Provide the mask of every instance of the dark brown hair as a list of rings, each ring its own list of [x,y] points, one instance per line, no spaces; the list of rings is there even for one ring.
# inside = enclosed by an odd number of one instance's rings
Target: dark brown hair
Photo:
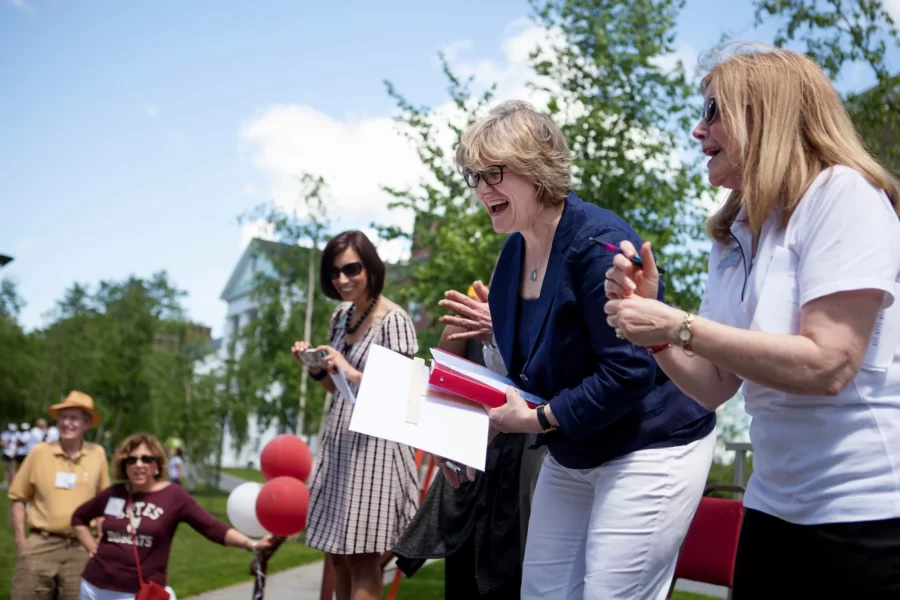
[[[341,296],[336,289],[331,279],[331,270],[338,255],[351,248],[358,254],[367,274],[367,287],[370,298],[374,298],[381,295],[384,286],[385,266],[372,242],[361,231],[351,230],[339,234],[330,240],[324,249],[320,265],[320,284],[326,296],[335,300],[341,300]]]
[[[146,445],[152,455],[156,457],[157,462],[158,474],[154,477],[158,480],[167,476],[167,463],[165,450],[162,445],[156,437],[147,433],[139,433],[130,436],[120,443],[116,449],[114,454],[113,467],[113,478],[118,481],[127,481],[127,475],[125,467],[125,460],[129,457],[132,452],[142,444]]]

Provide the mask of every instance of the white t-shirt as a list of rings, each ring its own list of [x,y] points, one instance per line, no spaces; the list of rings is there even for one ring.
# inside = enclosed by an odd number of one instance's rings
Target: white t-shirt
[[[31,435],[30,430],[26,431],[19,431],[17,434],[17,444],[16,455],[19,457],[27,456],[31,446]]]
[[[46,436],[44,441],[51,443],[59,440],[59,432],[56,426],[52,426],[48,428]]]
[[[864,362],[855,379],[836,396],[793,395],[745,381],[742,389],[747,412],[751,417],[750,436],[754,453],[754,470],[744,498],[746,506],[801,525],[900,518],[900,302],[893,302],[900,288],[900,222],[886,195],[871,186],[857,171],[841,165],[820,174],[802,199],[785,229],[779,229],[775,215],[764,225],[751,269],[752,235],[741,212],[732,228],[733,245],[714,244],[710,254],[707,290],[699,314],[731,326],[784,334],[799,334],[800,308],[811,300],[842,291],[875,289],[885,291],[884,304]]]
[[[168,464],[168,475],[170,480],[178,479],[179,477],[178,466],[183,464],[183,459],[179,456],[173,456],[170,460]]]
[[[14,457],[16,454],[16,444],[18,437],[16,431],[7,431],[2,432],[0,435],[0,442],[2,442],[2,453],[8,457]]]
[[[46,440],[46,432],[38,427],[33,427],[30,432],[30,437],[28,449],[29,452],[38,444]]]

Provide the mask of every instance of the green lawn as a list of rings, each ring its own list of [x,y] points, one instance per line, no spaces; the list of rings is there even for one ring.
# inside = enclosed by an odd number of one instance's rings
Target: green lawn
[[[255,469],[247,468],[223,468],[222,471],[228,474],[248,481],[252,481],[261,483],[265,482],[261,472]]]
[[[424,567],[411,578],[402,580],[396,600],[443,600],[444,572],[444,561],[438,561]],[[674,595],[674,600],[717,600],[707,596],[677,591]],[[385,586],[385,595],[390,587]]]
[[[186,525],[180,525],[174,541],[169,563],[169,582],[181,598],[253,579],[249,574],[250,553],[234,548],[226,548],[210,542]],[[4,490],[0,500],[0,581],[0,600],[8,600],[10,595],[10,585],[15,559],[15,549],[9,515],[9,501]],[[321,560],[321,553],[295,542],[288,542],[281,547],[269,563],[269,573],[275,572]],[[199,491],[193,495],[207,510],[224,522],[228,523],[225,507],[228,494],[208,491]]]

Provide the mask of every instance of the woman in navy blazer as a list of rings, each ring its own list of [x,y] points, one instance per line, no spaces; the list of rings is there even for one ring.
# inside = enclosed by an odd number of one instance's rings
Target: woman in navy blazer
[[[581,200],[570,189],[571,156],[564,137],[553,122],[524,102],[504,102],[465,133],[457,153],[457,165],[492,218],[495,231],[510,234],[501,252],[488,298],[496,343],[510,376],[519,388],[548,400],[533,410],[510,388],[505,406],[490,411],[492,426],[501,432],[540,433],[539,442],[550,449],[537,482],[529,524],[521,598],[662,600],[666,597],[678,552],[705,485],[715,444],[715,415],[684,395],[654,364],[653,351],[624,341],[606,321],[604,283],[614,255],[593,241],[642,243],[635,231],[619,216]]]

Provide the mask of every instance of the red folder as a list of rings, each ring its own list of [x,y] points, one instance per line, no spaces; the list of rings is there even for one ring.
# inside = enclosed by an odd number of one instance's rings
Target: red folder
[[[428,382],[432,386],[441,390],[484,405],[494,409],[506,403],[506,387],[515,387],[513,382],[496,374],[482,366],[462,358],[449,354],[437,349],[432,349],[433,359]],[[533,408],[542,403],[541,399],[527,393],[520,391],[527,404]]]

